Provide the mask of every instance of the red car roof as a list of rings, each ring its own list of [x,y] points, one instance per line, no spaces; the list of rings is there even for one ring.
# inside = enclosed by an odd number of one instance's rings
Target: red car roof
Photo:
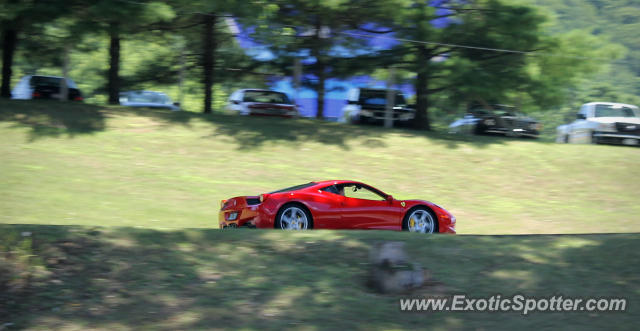
[[[314,181],[314,183],[321,185],[341,184],[348,183],[356,183],[365,184],[360,182],[351,180],[326,180],[322,181]]]

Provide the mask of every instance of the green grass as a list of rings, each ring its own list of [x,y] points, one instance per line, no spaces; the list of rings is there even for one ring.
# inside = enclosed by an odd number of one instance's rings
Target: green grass
[[[2,183],[0,187],[0,223],[125,226],[170,229],[216,227],[219,200],[239,195],[257,194],[312,180],[333,179],[353,179],[367,182],[399,198],[420,198],[439,203],[458,217],[458,232],[472,234],[639,232],[640,149],[620,146],[562,145],[549,142],[549,136],[538,141],[490,137],[456,137],[445,134],[351,126],[304,119],[248,118],[217,114],[208,116],[189,112],[173,113],[168,111],[46,102],[20,102],[1,100],[0,105],[0,143]]]
[[[640,190],[640,149],[616,146],[558,145],[547,135],[538,141],[488,137],[462,137],[397,129],[352,126],[314,121],[208,115],[48,102],[20,102],[0,100],[0,326],[10,329],[63,330],[107,329],[346,329],[514,329],[518,328],[633,329],[640,323],[639,234],[592,234],[516,236],[431,236],[379,231],[315,231],[296,233],[262,230],[216,231],[219,200],[237,195],[256,194],[311,180],[338,178],[363,180],[399,198],[422,198],[438,203],[457,215],[460,234],[523,234],[640,232],[638,194]],[[398,295],[378,295],[365,288],[368,249],[379,240],[406,241],[408,254],[431,271],[440,285],[423,288],[412,296],[466,294],[473,297],[522,293],[527,296],[624,297],[629,300],[627,313],[535,313],[524,317],[517,313],[400,313]]]
[[[341,329],[373,330],[456,329],[526,329],[558,327],[565,329],[635,329],[639,323],[640,285],[640,239],[638,234],[505,236],[422,236],[417,234],[373,231],[314,231],[303,233],[249,230],[224,231],[199,229],[171,231],[111,227],[95,228],[72,226],[0,225],[1,238],[13,233],[13,246],[17,247],[21,239],[30,241],[33,270],[29,283],[0,291],[0,322],[12,323],[15,329],[51,330],[210,329],[298,329],[302,330]],[[382,295],[371,292],[365,285],[368,249],[378,240],[404,240],[410,256],[431,271],[438,284],[418,290],[411,297],[463,294],[477,298],[500,294],[505,297],[517,294],[545,297],[625,297],[628,301],[627,312],[608,312],[532,313],[526,316],[516,312],[400,312],[399,301],[404,295]],[[2,303],[6,303],[7,317],[2,317]],[[24,231],[31,232],[31,237],[19,237]]]

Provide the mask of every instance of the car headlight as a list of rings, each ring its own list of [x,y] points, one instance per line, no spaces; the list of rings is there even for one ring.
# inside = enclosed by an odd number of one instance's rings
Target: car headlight
[[[616,131],[615,124],[613,123],[599,123],[598,126],[598,131]]]
[[[236,220],[237,216],[238,216],[238,212],[232,212],[228,214],[227,215],[227,220],[230,221]]]

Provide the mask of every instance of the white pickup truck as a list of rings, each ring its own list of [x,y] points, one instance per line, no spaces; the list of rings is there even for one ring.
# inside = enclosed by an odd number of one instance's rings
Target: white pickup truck
[[[640,113],[637,106],[628,104],[604,102],[591,102],[581,106],[580,110],[576,115],[576,119],[571,123],[557,127],[557,137],[556,141],[559,143],[611,143],[629,145],[640,145]]]

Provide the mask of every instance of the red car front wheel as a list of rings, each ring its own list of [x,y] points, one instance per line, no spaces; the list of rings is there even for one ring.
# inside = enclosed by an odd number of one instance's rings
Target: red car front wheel
[[[429,233],[427,234],[438,232],[437,218],[433,212],[424,207],[418,207],[409,211],[405,216],[403,220],[403,229],[410,232]]]

